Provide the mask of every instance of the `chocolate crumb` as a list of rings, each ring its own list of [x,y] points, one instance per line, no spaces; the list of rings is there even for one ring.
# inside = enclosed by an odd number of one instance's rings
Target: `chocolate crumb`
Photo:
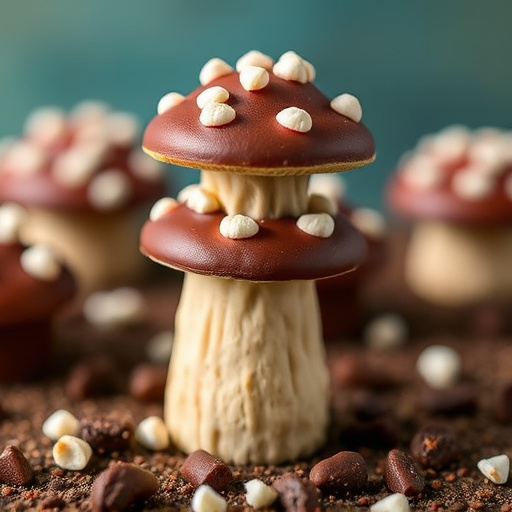
[[[134,426],[132,421],[127,418],[115,418],[85,418],[80,421],[79,430],[79,436],[91,446],[95,452],[101,455],[109,453],[122,452],[129,448],[134,435]]]
[[[196,450],[187,457],[180,469],[180,472],[184,479],[188,481],[196,487],[204,484],[208,485],[218,492],[226,489],[233,480],[233,475],[229,467],[222,461],[204,450]]]

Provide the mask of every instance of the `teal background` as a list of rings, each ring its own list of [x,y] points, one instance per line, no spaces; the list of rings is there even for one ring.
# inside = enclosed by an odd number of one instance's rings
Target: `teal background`
[[[313,63],[317,70],[316,84],[330,98],[347,91],[357,96],[363,107],[363,120],[376,137],[377,161],[366,168],[345,173],[350,199],[361,205],[384,208],[383,190],[389,175],[401,154],[414,145],[419,136],[453,123],[462,123],[474,128],[488,125],[510,128],[512,121],[512,2],[508,0],[262,0],[255,2],[240,0],[0,0],[0,137],[19,133],[27,114],[40,105],[56,105],[68,108],[84,98],[104,99],[116,108],[133,111],[145,123],[155,114],[157,102],[162,95],[172,90],[186,94],[197,86],[199,70],[210,57],[219,56],[233,65],[239,56],[251,49],[258,49],[276,58],[291,48]],[[171,181],[176,189],[199,178],[197,171],[169,168]]]

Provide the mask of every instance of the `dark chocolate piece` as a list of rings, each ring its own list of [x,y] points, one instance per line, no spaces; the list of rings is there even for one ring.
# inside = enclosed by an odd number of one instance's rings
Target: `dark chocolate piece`
[[[187,457],[180,469],[180,472],[184,478],[196,487],[205,484],[220,492],[225,489],[233,480],[233,475],[229,467],[222,461],[204,450],[196,450]]]
[[[27,485],[33,478],[33,472],[32,467],[19,448],[9,444],[0,455],[0,482],[12,485]]]
[[[163,365],[144,363],[136,366],[130,375],[129,389],[131,396],[143,402],[163,402],[167,377],[167,367]]]
[[[407,496],[415,496],[422,492],[425,484],[425,480],[412,457],[408,453],[394,449],[389,452],[386,460],[384,476],[387,487],[393,492],[405,494]]]
[[[80,421],[79,432],[79,437],[87,441],[96,453],[101,454],[124,451],[129,448],[134,434],[134,426],[130,419],[124,418],[84,418]]]
[[[312,482],[301,478],[297,475],[292,473],[287,473],[276,478],[271,486],[278,492],[278,498],[279,502],[286,512],[314,512],[319,506],[319,496]]]
[[[410,446],[411,452],[415,460],[419,462],[423,467],[439,469],[444,467],[457,458],[461,448],[459,440],[455,431],[447,426],[440,424],[432,424],[422,428],[414,435]]]

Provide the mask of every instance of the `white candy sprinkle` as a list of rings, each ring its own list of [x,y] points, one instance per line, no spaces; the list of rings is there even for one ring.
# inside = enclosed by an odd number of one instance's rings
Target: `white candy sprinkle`
[[[362,118],[362,108],[358,99],[354,96],[347,93],[345,93],[338,96],[332,100],[330,104],[332,109],[336,112],[349,118],[358,123]]]
[[[113,112],[107,116],[106,123],[106,133],[110,142],[118,146],[130,146],[135,143],[140,133],[140,124],[138,118],[133,114],[126,112]]]
[[[296,107],[288,107],[279,112],[276,116],[278,123],[284,127],[291,130],[303,133],[310,131],[312,127],[312,120],[310,114],[304,110]]]
[[[248,505],[257,509],[270,507],[275,501],[279,493],[273,488],[267,485],[259,479],[253,479],[245,483],[246,493],[246,500]]]
[[[24,133],[33,140],[42,145],[48,146],[57,142],[64,137],[67,129],[67,122],[65,114],[61,109],[52,107],[46,107],[35,110],[26,120],[24,128]]]
[[[227,508],[227,503],[224,498],[208,485],[200,485],[196,490],[191,501],[191,508],[193,512],[225,512]]]
[[[386,222],[383,215],[376,210],[369,208],[356,208],[350,215],[350,219],[353,225],[365,235],[371,238],[378,239],[382,238],[386,232]]]
[[[382,350],[391,350],[403,346],[407,339],[408,333],[408,327],[404,319],[400,315],[388,313],[390,314],[382,314],[371,321],[364,329],[363,338],[366,344],[373,349]]]
[[[317,214],[304,214],[298,218],[296,224],[298,228],[310,235],[323,238],[327,238],[331,236],[334,231],[335,225],[334,219],[328,213],[319,213]]]
[[[171,331],[161,331],[153,336],[148,342],[145,348],[146,357],[153,363],[168,363],[171,356],[173,344],[174,344],[174,333]]]
[[[225,103],[229,98],[229,92],[225,88],[218,86],[214,86],[204,90],[197,96],[196,101],[197,106],[202,109],[210,102]]]
[[[305,66],[307,74],[307,78],[308,82],[313,82],[316,77],[316,70],[312,64],[308,61],[302,59],[303,65]]]
[[[181,189],[177,196],[177,199],[179,203],[184,204],[188,201],[188,197],[197,189],[202,187],[198,184],[193,183],[195,184],[186,185],[183,189]]]
[[[510,458],[505,454],[500,455],[478,461],[477,466],[483,475],[495,484],[501,485],[506,483],[508,479],[510,467]]]
[[[455,350],[450,347],[442,345],[431,345],[421,352],[417,360],[416,366],[419,373],[430,387],[438,389],[446,388],[457,382],[461,372],[461,360],[459,355]]]
[[[220,232],[223,237],[231,239],[240,239],[249,238],[256,235],[259,230],[259,226],[257,222],[251,218],[247,216],[239,214],[234,215],[229,215],[223,218],[219,227]]]
[[[111,169],[103,172],[95,176],[90,182],[88,189],[88,198],[90,203],[95,209],[104,211],[113,210],[122,206],[127,202],[131,194],[131,184],[129,180],[121,170]]]
[[[19,241],[19,234],[20,228],[25,221],[28,214],[25,208],[16,203],[9,202],[7,203],[3,203],[0,207],[0,243],[9,244],[15,243]]]
[[[231,66],[221,59],[217,58],[212,58],[204,65],[200,72],[199,76],[199,80],[202,85],[206,85],[214,80],[223,76],[229,74],[234,71]]]
[[[130,152],[128,159],[128,167],[133,175],[143,180],[151,182],[157,182],[164,179],[163,176],[163,164],[148,155],[140,149],[135,149]]]
[[[242,86],[245,90],[250,91],[259,90],[267,86],[269,82],[269,74],[267,70],[263,67],[251,66],[246,66],[240,71],[239,78],[240,82]]]
[[[87,465],[92,455],[92,447],[85,441],[77,437],[69,435],[63,435],[56,443],[53,448],[53,457],[57,465],[64,469],[78,471],[84,469]]]
[[[44,435],[54,441],[56,441],[65,435],[76,436],[79,430],[79,421],[73,414],[66,410],[60,409],[51,414],[44,422],[42,426],[42,430]]]
[[[215,102],[209,102],[202,109],[199,119],[204,126],[211,127],[221,126],[232,122],[236,116],[235,110],[227,104]]]
[[[84,100],[74,106],[70,113],[70,118],[74,124],[78,125],[83,124],[103,122],[110,111],[110,108],[108,104],[104,102],[96,100]]]
[[[370,512],[410,512],[411,510],[407,497],[403,494],[399,493],[394,493],[380,500],[370,507]]]
[[[314,193],[309,195],[308,200],[308,213],[327,213],[333,216],[338,212],[338,208],[337,204],[330,197],[323,195]]]
[[[269,56],[258,51],[253,50],[248,52],[239,58],[236,64],[236,69],[239,73],[245,66],[254,66],[261,67],[267,70],[267,71],[271,70],[274,63],[273,59]]]
[[[165,449],[170,445],[169,433],[163,419],[157,416],[150,416],[141,421],[136,428],[135,433],[135,439],[140,445],[150,450],[156,451]]]
[[[5,169],[7,170],[25,175],[31,175],[41,171],[47,160],[47,156],[44,150],[35,144],[25,141],[20,141],[13,144],[6,150],[2,164]]]
[[[45,281],[54,281],[59,277],[61,270],[61,266],[54,253],[49,247],[43,244],[36,244],[24,250],[21,255],[20,260],[21,265],[25,272],[35,278]]]
[[[444,174],[431,157],[422,155],[409,159],[404,165],[400,174],[406,185],[417,190],[431,190],[440,185],[444,178]]]
[[[157,112],[160,116],[162,114],[171,108],[183,102],[184,98],[182,94],[175,92],[169,92],[162,97],[159,101],[157,105]]]
[[[302,83],[307,83],[308,79],[308,71],[301,57],[293,52],[288,52],[283,54],[273,67],[273,71],[276,76],[284,80],[295,81]]]
[[[219,211],[221,207],[216,195],[200,187],[194,187],[187,196],[186,204],[188,208],[198,213],[210,213],[214,212]]]
[[[481,200],[489,197],[494,192],[495,184],[494,179],[490,176],[488,174],[474,171],[465,171],[455,175],[452,182],[452,187],[455,194],[461,198],[469,200]]]
[[[133,288],[127,287],[123,287],[108,291],[103,291],[91,293],[84,302],[83,311],[85,317],[91,324],[106,328],[111,328],[123,325],[133,324],[139,321],[143,318],[145,311],[145,302],[141,292]]]
[[[151,209],[149,213],[149,219],[153,222],[158,220],[164,215],[168,213],[178,206],[179,203],[173,198],[168,197],[164,197],[155,202]]]
[[[310,178],[308,189],[310,193],[314,193],[323,195],[329,197],[332,201],[336,203],[344,197],[346,192],[346,184],[344,179],[335,174],[313,174]]]
[[[431,153],[435,160],[446,165],[460,161],[465,155],[468,149],[470,142],[470,132],[466,127],[460,126],[451,126],[446,128],[437,134],[426,139],[425,149]]]

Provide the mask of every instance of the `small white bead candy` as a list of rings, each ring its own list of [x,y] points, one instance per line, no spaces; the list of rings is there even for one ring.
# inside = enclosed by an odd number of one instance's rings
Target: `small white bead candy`
[[[310,131],[312,127],[312,119],[309,113],[304,110],[297,107],[288,107],[279,112],[276,116],[278,123],[284,127],[291,130],[303,133]]]
[[[328,213],[319,213],[317,214],[305,214],[299,217],[296,223],[297,227],[310,235],[323,238],[327,238],[331,236],[334,231],[335,225],[334,219]]]
[[[329,197],[324,195],[314,193],[309,195],[308,200],[308,213],[327,213],[333,216],[338,212],[338,207],[336,203]]]
[[[350,217],[351,223],[366,236],[377,239],[382,238],[386,232],[386,223],[383,215],[376,210],[369,208],[357,208],[351,213]]]
[[[239,78],[240,82],[242,86],[245,90],[250,91],[259,90],[267,86],[269,82],[269,73],[265,68],[256,66],[246,66],[240,71]]]
[[[45,151],[34,144],[26,141],[20,141],[10,145],[10,146],[5,153],[2,164],[4,168],[10,171],[26,175],[31,175],[41,171],[46,162],[47,158]]]
[[[145,352],[147,357],[151,362],[159,364],[160,363],[168,363],[171,356],[173,344],[174,344],[174,333],[171,331],[161,331],[153,336],[147,343],[145,347]]]
[[[63,469],[78,471],[84,469],[87,465],[92,455],[92,447],[85,441],[77,437],[69,435],[63,435],[56,443],[53,447],[53,457],[56,464]]]
[[[150,416],[141,421],[137,426],[134,434],[137,442],[142,446],[150,450],[156,451],[165,449],[170,445],[169,433],[163,419],[157,416]]]
[[[358,123],[362,118],[362,108],[358,99],[354,96],[347,93],[345,93],[338,96],[332,100],[330,104],[332,109],[336,112],[349,118]]]
[[[367,345],[374,349],[381,350],[388,350],[397,348],[403,345],[407,339],[408,331],[408,326],[402,317],[396,314],[389,313],[380,315],[371,321],[365,328],[363,335],[363,339]]]
[[[124,205],[130,197],[131,191],[131,183],[121,170],[113,169],[102,172],[97,175],[90,181],[87,193],[90,204],[97,210],[105,211],[114,210]]]
[[[202,109],[210,102],[225,103],[229,98],[229,92],[224,88],[220,86],[214,86],[204,90],[197,96],[196,101],[197,106]]]
[[[79,430],[79,421],[73,414],[68,411],[63,409],[59,409],[49,416],[44,422],[42,426],[42,430],[44,435],[53,441],[56,441],[65,435],[76,436]]]
[[[67,127],[67,122],[65,114],[61,109],[53,107],[46,107],[38,109],[31,114],[25,122],[24,133],[38,143],[47,146],[57,142],[64,137]]]
[[[477,466],[483,475],[495,484],[505,484],[508,479],[510,467],[510,458],[505,454],[500,455],[478,461]]]
[[[401,172],[401,176],[405,183],[410,187],[420,191],[433,189],[440,185],[444,178],[444,174],[431,157],[424,155],[420,155],[406,161]]]
[[[34,278],[46,281],[54,281],[59,277],[61,270],[61,266],[53,251],[47,245],[41,244],[36,244],[24,250],[21,255],[20,263],[25,272]]]
[[[9,244],[15,243],[19,241],[19,234],[20,228],[25,221],[28,214],[25,208],[16,203],[8,202],[2,204],[0,207],[0,243]]]
[[[370,512],[410,512],[411,510],[407,497],[403,494],[399,493],[394,493],[380,500],[370,507]]]
[[[151,209],[149,213],[149,218],[152,222],[156,221],[166,214],[171,211],[178,206],[179,203],[173,198],[168,197],[164,197],[155,202]]]
[[[236,63],[236,69],[239,73],[245,66],[256,66],[261,67],[267,70],[271,70],[274,63],[273,59],[269,56],[258,51],[252,50],[240,57]]]
[[[135,143],[140,133],[140,124],[138,119],[134,114],[127,112],[113,112],[106,117],[106,132],[109,142],[118,146],[129,146]]]
[[[202,109],[199,119],[204,126],[211,127],[224,126],[222,125],[228,124],[234,120],[236,116],[235,110],[230,106],[224,103],[213,102],[209,102]]]
[[[186,204],[188,208],[198,213],[210,213],[215,212],[220,210],[220,203],[216,196],[212,193],[204,189],[200,187],[194,187],[187,196]]]
[[[307,81],[309,82],[313,82],[316,77],[316,70],[312,64],[308,61],[302,59],[303,65],[305,66],[307,74]]]
[[[251,218],[247,216],[239,214],[234,215],[229,215],[223,218],[220,224],[219,229],[222,236],[231,239],[242,239],[251,237],[257,234],[259,230],[259,224]]]
[[[284,80],[295,81],[302,83],[307,83],[308,79],[308,71],[302,59],[298,55],[293,52],[288,52],[283,54],[273,67],[273,71],[276,76]]]
[[[157,182],[163,179],[163,164],[148,155],[140,149],[135,149],[130,152],[128,159],[128,165],[131,173],[138,178],[151,182]]]
[[[197,488],[192,498],[191,505],[192,512],[225,512],[227,508],[227,501],[211,487],[203,484]]]
[[[97,100],[84,100],[75,105],[70,114],[70,118],[74,124],[83,124],[103,122],[110,111],[109,105],[105,102]]]
[[[455,175],[453,179],[452,186],[454,193],[462,199],[473,200],[479,200],[487,198],[494,192],[495,186],[495,181],[489,174],[473,171],[465,171]]]
[[[182,94],[175,92],[169,92],[162,97],[159,101],[157,105],[157,112],[160,116],[162,114],[171,108],[183,102],[184,98]]]
[[[450,347],[442,345],[431,345],[422,351],[417,360],[416,366],[419,373],[430,387],[438,389],[446,388],[456,383],[460,375],[461,369],[461,360],[459,355],[455,350]]]
[[[199,80],[202,85],[206,85],[216,79],[233,72],[233,68],[223,60],[218,58],[213,58],[206,62],[206,63],[201,70],[199,76]]]
[[[188,198],[193,192],[196,188],[197,189],[202,187],[198,184],[194,183],[184,187],[184,188],[180,190],[177,196],[177,199],[179,203],[184,204],[187,202]]]
[[[246,501],[248,505],[257,509],[270,507],[275,501],[279,493],[273,488],[267,485],[259,479],[253,479],[245,483],[246,493]]]

